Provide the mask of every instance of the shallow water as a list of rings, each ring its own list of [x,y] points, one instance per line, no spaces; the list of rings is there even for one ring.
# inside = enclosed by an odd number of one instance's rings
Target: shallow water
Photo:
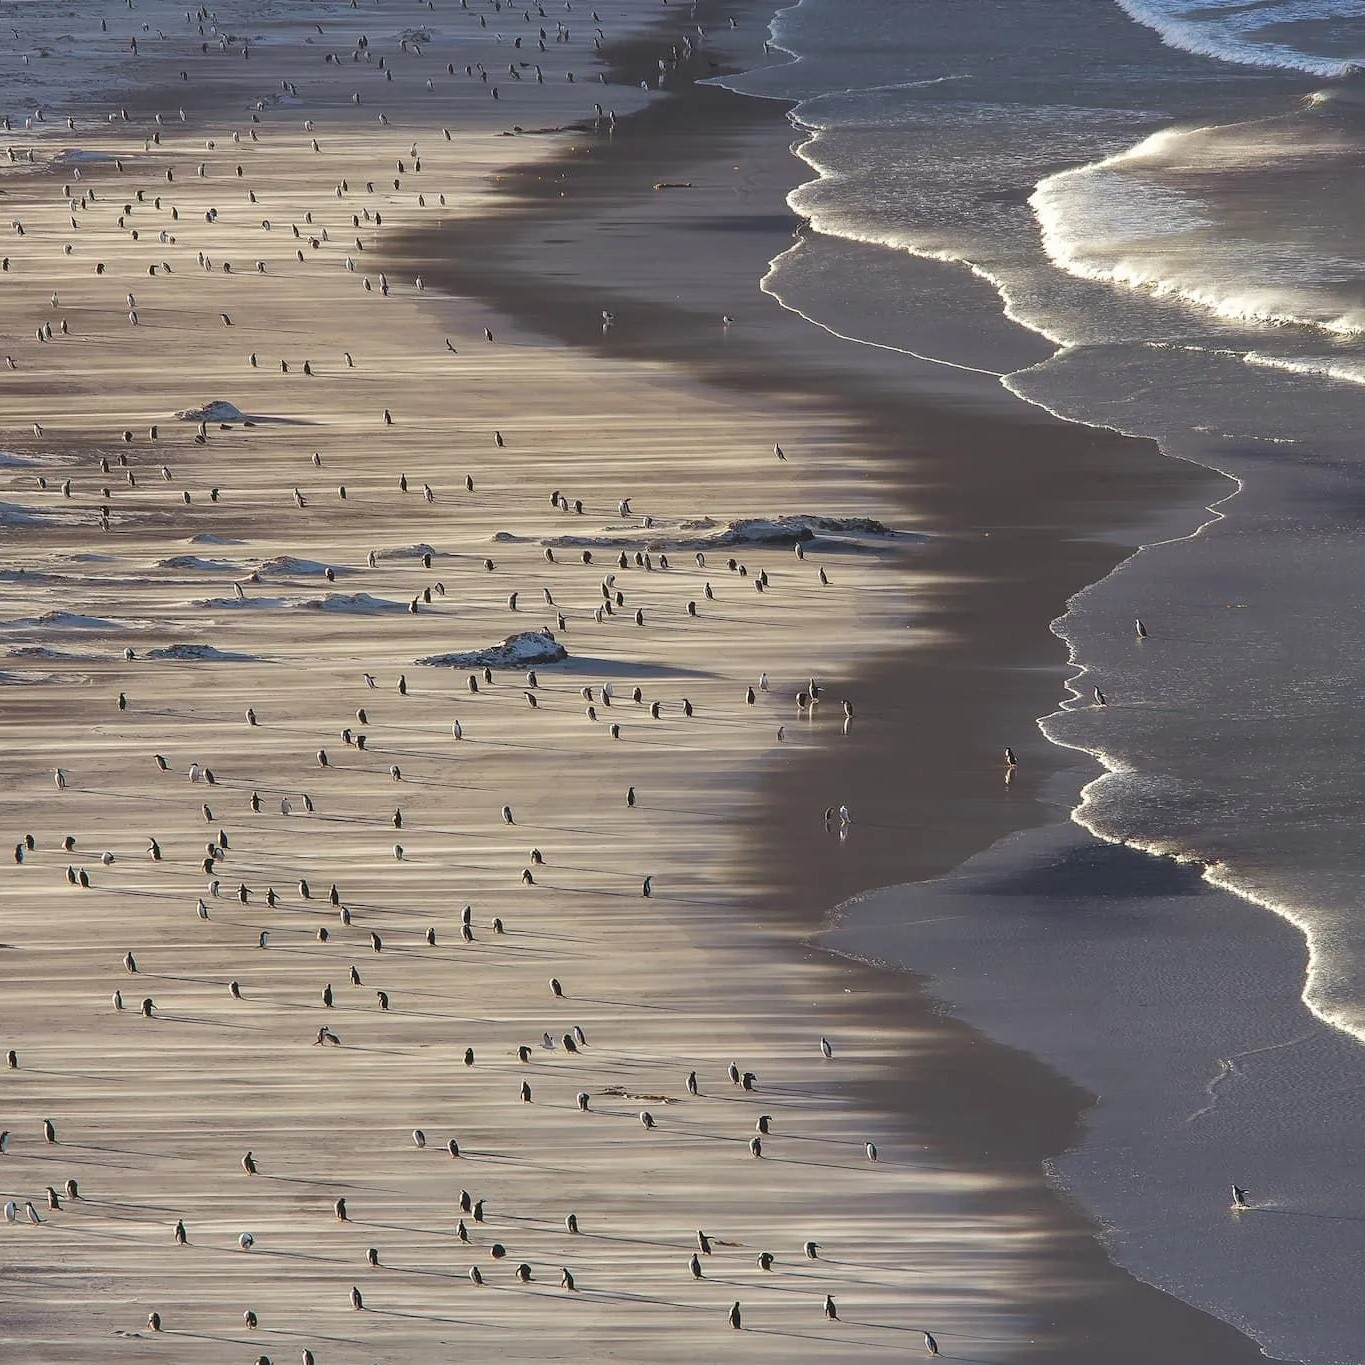
[[[1321,1218],[1280,1266],[1273,1248],[1233,1253],[1220,1207],[1230,1169],[1255,1171],[1258,1185],[1285,1207],[1325,1207],[1353,1181],[1355,1102],[1310,1105],[1311,1123],[1291,1137],[1270,1097],[1284,1079],[1248,1080],[1233,1123],[1203,1124],[1193,1139],[1179,1125],[1191,1087],[1255,1040],[1237,1036],[1245,1001],[1275,996],[1279,1032],[1326,1037],[1321,1049],[1295,1049],[1296,1086],[1328,1096],[1365,1053],[1365,773],[1356,759],[1365,736],[1356,683],[1365,673],[1365,625],[1360,606],[1365,465],[1353,435],[1365,424],[1365,78],[1351,66],[1365,54],[1365,6],[1355,0],[1185,3],[1179,0],[893,3],[805,0],[774,18],[775,65],[732,82],[752,94],[792,97],[811,178],[789,200],[818,232],[775,261],[764,285],[784,303],[844,335],[997,372],[1008,389],[1065,417],[1156,438],[1169,455],[1203,462],[1231,476],[1216,510],[1192,508],[1154,545],[1078,596],[1056,627],[1078,668],[1074,685],[1042,725],[1047,736],[1095,757],[1058,800],[1090,831],[1188,861],[1193,890],[1153,901],[1135,939],[1122,889],[1138,854],[1105,861],[1083,833],[1067,835],[1096,865],[1074,897],[1087,916],[1048,919],[1059,960],[1107,942],[1132,990],[1097,997],[1076,969],[1039,1002],[1038,963],[1006,953],[977,965],[977,936],[1019,931],[1040,906],[1019,892],[1055,860],[1055,848],[1020,840],[999,858],[992,895],[957,895],[934,962],[946,995],[1003,1038],[1036,1047],[1103,1095],[1090,1141],[1059,1174],[1112,1227],[1116,1255],[1139,1273],[1241,1325],[1280,1354],[1321,1362],[1360,1360],[1364,1316],[1342,1279],[1356,1254],[1354,1222]],[[1171,947],[1207,925],[1215,910],[1238,970],[1213,984],[1176,969]],[[847,915],[850,931],[920,920],[940,887],[901,889]],[[1231,1033],[1205,1019],[1209,1000],[1222,1000]],[[941,336],[916,300],[927,285]],[[989,990],[961,987],[964,962]],[[927,260],[960,266],[955,275],[928,272]],[[1123,1041],[1146,1037],[1145,1064]],[[1241,902],[1199,887],[1234,887]]]

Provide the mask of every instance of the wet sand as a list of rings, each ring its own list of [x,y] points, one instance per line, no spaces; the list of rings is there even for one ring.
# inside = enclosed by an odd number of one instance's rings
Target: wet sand
[[[882,1077],[844,1085],[846,1094],[894,1115],[942,1163],[990,1177],[990,1193],[975,1206],[998,1229],[1020,1219],[1036,1231],[1024,1300],[1036,1339],[1010,1358],[1147,1362],[1157,1355],[1192,1360],[1264,1360],[1260,1350],[1233,1329],[1146,1286],[1108,1264],[1094,1229],[1046,1183],[1041,1164],[1075,1141],[1092,1098],[1026,1055],[991,1043],[943,1013],[911,978],[825,957],[800,946],[839,902],[871,887],[936,876],[1007,833],[1056,818],[1054,777],[1072,760],[1040,739],[1033,720],[1054,706],[1066,674],[1064,650],[1046,627],[1072,594],[1177,515],[1223,491],[1205,472],[1163,460],[1152,445],[1057,423],[979,379],[840,344],[786,314],[753,283],[792,227],[780,201],[798,165],[777,155],[790,136],[777,107],[692,85],[618,125],[613,137],[510,177],[484,227],[462,225],[459,254],[479,260],[479,270],[462,269],[442,234],[405,239],[397,249],[455,290],[510,312],[536,331],[606,354],[677,365],[713,386],[745,392],[760,401],[799,392],[814,409],[844,414],[855,475],[890,491],[904,523],[937,533],[911,553],[907,646],[860,666],[840,685],[859,701],[852,732],[769,769],[764,802],[751,813],[746,848],[773,881],[753,902],[776,952],[802,955],[839,983],[846,1022],[893,1039],[902,1059]],[[823,831],[820,812],[845,801],[856,814],[847,842]],[[605,337],[584,324],[590,299],[618,314]],[[701,264],[676,248],[690,234],[718,244]],[[723,349],[716,346],[713,318],[723,307],[737,316]],[[613,54],[623,73],[640,69],[642,54],[629,48]],[[1021,762],[1008,786],[1000,754],[1010,744]],[[661,180],[688,188],[650,191]]]

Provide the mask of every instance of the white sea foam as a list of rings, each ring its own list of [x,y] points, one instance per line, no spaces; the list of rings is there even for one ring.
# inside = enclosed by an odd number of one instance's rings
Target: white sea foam
[[[1355,19],[1365,16],[1365,5],[1358,0],[1274,0],[1257,6],[1241,0],[1116,0],[1122,9],[1139,23],[1157,32],[1168,46],[1238,65],[1295,70],[1326,77],[1340,76],[1365,63],[1365,43],[1358,51],[1342,55],[1315,53],[1274,38],[1259,40],[1257,35],[1271,26],[1281,27],[1304,21]]]
[[[1264,172],[1276,158],[1305,160],[1314,152],[1328,157],[1338,149],[1322,140],[1306,144],[1249,132],[1240,137],[1218,127],[1163,130],[1110,157],[1054,174],[1039,182],[1029,200],[1046,254],[1057,267],[1075,277],[1115,285],[1163,299],[1178,299],[1232,323],[1313,328],[1338,338],[1365,336],[1365,309],[1343,294],[1342,283],[1359,288],[1365,279],[1360,262],[1344,255],[1328,255],[1312,240],[1254,238],[1224,224],[1217,211],[1190,189],[1174,187],[1160,179],[1174,168],[1214,183],[1243,169]]]
[[[1279,355],[1258,351],[1248,351],[1241,357],[1247,364],[1286,372],[1329,379],[1359,385],[1365,385],[1365,358],[1335,358],[1324,356],[1302,355]]]

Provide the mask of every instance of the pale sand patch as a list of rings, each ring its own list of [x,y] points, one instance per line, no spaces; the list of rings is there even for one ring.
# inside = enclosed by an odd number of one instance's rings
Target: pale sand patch
[[[265,114],[253,144],[246,116],[193,137],[169,125],[144,153],[145,124],[117,127],[98,145],[127,157],[124,175],[90,163],[72,192],[97,191],[72,231],[61,171],[13,183],[4,347],[20,362],[0,389],[5,442],[41,468],[4,468],[3,501],[60,519],[9,533],[6,566],[36,575],[11,585],[0,642],[80,650],[79,676],[13,658],[3,772],[39,848],[0,881],[6,1045],[18,1050],[0,1121],[14,1134],[0,1168],[22,1225],[0,1229],[8,1350],[30,1361],[290,1359],[308,1345],[320,1361],[571,1358],[824,1360],[921,1351],[919,1326],[935,1331],[948,1358],[1000,1358],[1033,1233],[963,1212],[969,1182],[929,1168],[834,1093],[840,1079],[872,1073],[913,1039],[839,1036],[823,1060],[819,964],[763,953],[742,909],[763,875],[736,856],[754,773],[789,744],[838,743],[840,676],[907,627],[915,589],[889,553],[767,548],[669,552],[670,568],[617,567],[612,550],[542,552],[555,537],[614,538],[649,515],[642,546],[691,518],[887,515],[828,413],[708,390],[659,366],[612,363],[556,348],[394,278],[386,298],[367,258],[386,232],[476,210],[483,179],[535,144],[474,134],[451,139],[396,96],[387,128],[347,112],[345,82],[309,66],[313,131]],[[539,668],[534,710],[519,672],[478,683],[413,661],[546,626],[567,646],[568,662]],[[217,398],[258,421],[195,435],[170,414]],[[582,96],[564,81],[526,101],[548,123],[582,113]],[[331,593],[398,604],[392,612],[303,610]],[[456,1237],[461,1188],[488,1202],[465,1247]],[[199,863],[222,828],[229,838],[216,898]],[[222,662],[148,658],[149,650],[204,645],[232,654]],[[815,721],[798,716],[792,698],[812,675],[827,688]],[[42,1190],[71,1176],[84,1197],[48,1214]],[[446,53],[432,50],[404,71],[408,83],[443,73]],[[715,1239],[699,1283],[687,1271],[698,1227]],[[625,601],[611,618],[594,620],[607,572]],[[578,1025],[588,1040],[577,1056],[540,1045]],[[774,1118],[761,1161],[747,1150],[759,1114]],[[71,333],[40,347],[33,329],[64,317]],[[753,1094],[726,1078],[729,1062],[758,1074]],[[285,37],[252,59],[290,67]],[[89,869],[91,891],[66,886],[66,865]],[[41,618],[54,610],[92,619],[79,630]],[[42,1228],[22,1226],[25,1198],[44,1208]],[[194,761],[213,769],[216,786],[186,780]],[[742,1337],[725,1323],[734,1299],[745,1307]],[[334,882],[351,924],[326,902]],[[343,1045],[311,1045],[325,1024]],[[556,488],[584,514],[552,508]],[[823,1321],[827,1291],[845,1321]]]

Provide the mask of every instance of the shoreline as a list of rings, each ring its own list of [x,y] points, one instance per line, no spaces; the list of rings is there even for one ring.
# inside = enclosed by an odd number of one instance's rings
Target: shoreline
[[[739,541],[748,575],[691,558],[706,516],[866,512],[867,489],[846,486],[845,421],[792,393],[763,402],[525,337],[516,326],[384,268],[375,251],[398,226],[476,209],[516,146],[491,135],[498,122],[569,123],[583,97],[561,77],[587,46],[545,53],[546,83],[489,93],[391,34],[376,38],[412,99],[381,86],[388,121],[339,116],[351,78],[268,42],[253,51],[253,81],[308,74],[320,117],[301,131],[297,109],[237,114],[138,151],[146,126],[110,129],[127,166],[91,172],[70,202],[35,187],[5,286],[18,367],[0,393],[10,446],[5,494],[51,520],[9,544],[23,587],[5,629],[17,731],[2,766],[25,808],[25,839],[0,888],[13,985],[6,1004],[10,1151],[0,1173],[20,1209],[51,1182],[55,1202],[0,1241],[0,1269],[27,1289],[7,1336],[32,1359],[218,1360],[224,1346],[281,1356],[320,1342],[330,1365],[438,1357],[452,1346],[531,1359],[603,1354],[670,1363],[719,1350],[786,1362],[905,1351],[931,1326],[951,1354],[995,1357],[1018,1323],[999,1288],[1020,1270],[976,1229],[964,1179],[922,1163],[839,1093],[841,1079],[873,1070],[887,1038],[846,1030],[827,1061],[818,1048],[829,992],[798,958],[772,959],[736,907],[758,890],[737,839],[787,704],[743,694],[769,668],[783,693],[804,670],[834,676],[850,611],[869,649],[897,628],[885,567],[900,541],[823,525],[803,566],[787,546]],[[527,677],[500,666],[481,686],[415,661],[547,625],[564,637],[571,657]],[[434,141],[421,82],[450,76],[456,137]],[[171,424],[168,411],[227,396],[254,422]],[[772,424],[801,433],[780,489],[772,482]],[[600,587],[618,552],[623,611],[606,614]],[[493,34],[451,43],[451,56],[494,53]],[[38,349],[31,329],[51,318],[55,351]],[[727,1307],[741,1299],[744,1336],[734,1336]]]
[[[1046,491],[1031,489],[1033,509],[1047,508],[1045,525],[1019,526],[1011,488],[985,500],[954,488],[951,475],[923,482],[925,452],[901,481],[902,507],[918,525],[950,530],[914,553],[935,576],[934,630],[904,658],[858,672],[859,714],[900,717],[900,724],[858,724],[853,732],[867,743],[810,749],[765,782],[771,797],[756,813],[750,846],[763,866],[783,872],[758,907],[777,951],[823,927],[831,908],[861,891],[940,875],[1008,833],[1053,822],[1057,813],[1043,791],[1058,772],[1084,773],[1072,754],[1051,749],[1035,732],[1036,717],[1049,711],[1069,671],[1063,647],[1045,628],[1067,599],[1138,548],[1146,521],[1184,504],[1193,512],[1219,483],[1215,474],[1170,462],[1148,442],[1022,414],[987,431],[997,438],[1026,431],[1033,478],[1044,475]],[[1044,1339],[1020,1357],[1089,1363],[1101,1326],[1113,1361],[1146,1362],[1174,1334],[1202,1360],[1265,1360],[1257,1346],[1233,1328],[1128,1275],[1107,1261],[1094,1226],[1045,1180],[1041,1163],[1071,1145],[1092,1099],[1032,1058],[991,1042],[941,1013],[920,979],[834,959],[816,949],[823,968],[851,984],[850,1018],[932,1032],[941,1051],[913,1072],[917,1087],[954,1094],[930,1114],[897,1098],[895,1082],[866,1088],[860,1097],[900,1115],[941,1159],[1002,1174],[1014,1186],[1012,1207],[1048,1222],[1053,1252],[1040,1268],[1035,1305]],[[573,321],[588,293],[558,280],[550,288],[515,256],[516,228],[531,226],[554,192],[535,183],[564,174],[565,163],[554,159],[511,175],[483,238],[476,224],[460,224],[461,243],[509,260],[527,276],[475,279],[455,270],[452,286],[565,341],[607,353],[623,344],[619,322],[605,339]],[[616,133],[672,134],[665,167],[704,164],[705,135],[732,149],[736,118],[698,108],[696,85],[627,119]],[[696,315],[675,305],[627,338],[640,358],[681,365],[708,382],[753,384],[755,373],[726,374],[683,336]],[[602,169],[616,148],[575,167],[574,198],[585,213],[625,201],[652,153],[623,157],[625,170]],[[854,825],[859,862],[828,855],[828,841],[818,837],[818,813],[835,789],[857,810],[876,810],[876,821]],[[1024,767],[1002,803],[988,754],[999,750],[979,733],[992,726],[1021,752]],[[963,412],[937,413],[937,435],[958,437],[938,468],[961,460],[976,432],[962,433]],[[1114,475],[1114,453],[1127,451],[1125,505],[1099,502],[1091,489]],[[1045,551],[1052,559],[1022,588],[1007,587],[1010,570]],[[885,422],[867,445],[894,449],[895,424]],[[935,716],[933,735],[911,734],[910,713]],[[915,851],[906,851],[899,829],[933,830]],[[776,245],[779,213],[753,225]],[[778,111],[768,102],[724,91],[728,100]],[[434,234],[421,247],[436,271]],[[918,772],[914,793],[896,775]],[[932,515],[934,503],[959,515]]]

